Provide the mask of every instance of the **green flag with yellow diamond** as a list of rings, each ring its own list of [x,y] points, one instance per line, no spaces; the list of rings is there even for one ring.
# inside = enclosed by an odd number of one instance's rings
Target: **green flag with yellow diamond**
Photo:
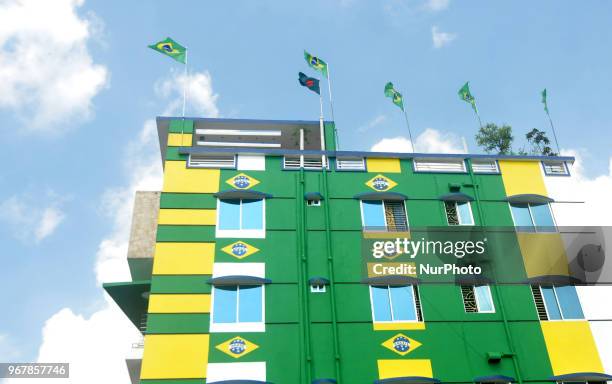
[[[179,62],[185,64],[186,62],[186,55],[187,49],[175,41],[168,37],[164,40],[158,42],[148,46],[152,49],[165,55],[170,57]]]
[[[385,85],[385,87],[384,92],[385,96],[391,98],[393,103],[397,106],[403,111],[404,110],[403,99],[401,93],[394,89],[393,83],[389,82]]]
[[[326,78],[328,75],[327,66],[326,62],[322,60],[317,57],[312,55],[304,50],[304,57],[309,66],[314,69],[321,72]]]

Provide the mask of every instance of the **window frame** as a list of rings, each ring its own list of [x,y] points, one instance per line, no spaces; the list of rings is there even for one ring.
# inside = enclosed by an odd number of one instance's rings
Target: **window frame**
[[[402,285],[411,287],[413,294],[413,300],[412,304],[414,312],[416,316],[416,320],[393,320],[393,303],[391,295],[390,285],[379,285],[375,286],[371,285],[368,286],[370,298],[371,310],[372,322],[378,324],[387,324],[410,323],[420,323],[425,321],[423,312],[421,307],[420,311],[422,319],[419,321],[419,309],[417,306],[417,295],[418,297],[418,301],[421,302],[420,294],[420,290],[415,288],[414,284]],[[392,320],[390,321],[376,320],[375,315],[374,304],[372,292],[372,287],[386,287],[389,303],[390,313]]]
[[[527,205],[528,210],[531,222],[532,231],[518,230],[520,228],[524,228],[527,226],[521,225],[517,225],[514,213],[512,209],[512,205],[517,203],[509,203],[509,207],[511,215],[514,225],[516,231],[523,233],[558,233],[558,228],[556,220],[550,203],[537,203],[539,204],[531,203],[521,203]],[[532,205],[547,205],[553,224],[554,231],[539,231],[537,227],[544,227],[536,225],[532,211]]]
[[[321,205],[321,200],[308,199],[307,201],[306,199],[306,205],[310,207],[320,207]]]
[[[472,224],[466,224],[462,222],[462,218],[459,214],[458,204],[460,203],[459,201],[443,201],[444,207],[444,213],[447,221],[447,225],[450,226],[457,226],[455,224],[451,225],[448,220],[448,216],[446,213],[446,204],[448,203],[452,203],[454,204],[457,215],[459,222],[458,226],[475,226],[475,222],[472,209],[471,206],[471,202],[469,201],[460,201],[462,202],[461,203],[465,203],[467,204]]]
[[[566,177],[571,176],[569,169],[569,168],[566,161],[558,160],[542,160],[541,163],[542,168],[545,176],[557,176]],[[545,163],[561,163],[564,169],[564,173],[551,173],[547,172],[546,165]]]
[[[501,174],[501,169],[500,171],[499,163],[497,159],[471,159],[471,167],[472,171],[474,174],[493,175],[497,175]],[[474,169],[474,163],[478,163],[482,164],[486,162],[493,163],[495,164],[495,170],[493,171],[478,171]]]
[[[397,233],[401,233],[410,231],[410,226],[408,214],[406,205],[405,200],[401,200],[403,206],[404,212],[406,219],[406,225],[407,231],[389,231],[388,226],[387,218],[385,214],[385,204],[386,200],[382,199],[377,200],[360,200],[360,211],[362,226],[362,232],[374,232]],[[367,230],[365,225],[363,209],[363,201],[382,201],[383,216],[385,223],[385,230]]]
[[[487,291],[491,301],[492,309],[493,310],[482,310],[480,304],[478,297],[476,293],[476,285],[472,286],[474,296],[476,304],[477,309],[477,313],[496,313],[496,309],[495,304],[490,286],[491,285],[485,284],[481,284],[483,285],[478,285],[478,286],[487,288]]]
[[[216,214],[215,237],[220,238],[235,238],[239,237],[246,238],[265,238],[266,234],[266,198],[256,199],[227,199],[217,198]],[[232,201],[240,201],[240,215],[239,220],[241,228],[243,225],[242,217],[243,207],[243,200],[262,200],[262,229],[220,229],[219,226],[221,214],[221,200]]]
[[[466,163],[466,159],[464,158],[459,159],[452,157],[445,158],[413,158],[412,165],[414,173],[439,173],[460,174],[464,174],[468,173],[468,169]],[[443,163],[452,164],[454,161],[458,163],[460,159],[462,166],[462,170],[436,169],[419,169],[418,162]]]
[[[215,295],[217,287],[213,286],[211,292],[210,317],[209,333],[215,333],[234,332],[238,331],[247,332],[265,332],[265,309],[266,305],[265,300],[266,297],[265,292],[265,284],[247,285],[249,286],[256,286],[261,288],[261,301],[262,305],[261,310],[261,321],[257,322],[242,322],[238,321],[227,323],[215,323]],[[232,285],[232,287],[237,287],[236,294],[236,316],[239,317],[240,305],[240,296],[239,294],[241,285]]]
[[[565,318],[563,309],[559,301],[559,298],[556,289],[557,286],[551,285],[553,294],[554,294],[555,302],[561,318],[559,319],[553,319],[551,318],[547,302],[546,303],[546,298],[542,290],[542,285],[538,286],[547,317],[547,321],[574,321],[585,320],[584,312],[582,308],[582,304],[578,296],[578,304],[583,315],[582,318]]]

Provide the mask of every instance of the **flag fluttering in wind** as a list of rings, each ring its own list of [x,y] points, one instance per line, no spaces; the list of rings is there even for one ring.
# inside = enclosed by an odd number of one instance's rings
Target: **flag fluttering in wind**
[[[544,109],[548,115],[549,112],[547,102],[547,92],[546,87],[541,93],[542,98],[542,102],[544,105]]]
[[[400,92],[394,89],[392,82],[388,82],[385,86],[384,92],[385,96],[391,98],[393,103],[397,106],[404,112],[403,98]]]
[[[304,51],[304,57],[309,66],[314,69],[321,72],[323,76],[328,77],[328,68],[326,62],[322,60],[317,57],[312,55],[306,51]]]
[[[478,113],[475,101],[475,99],[471,93],[469,87],[469,82],[466,82],[460,89],[458,92],[460,99],[469,103],[470,103],[475,112]]]
[[[310,77],[301,72],[299,72],[299,83],[303,86],[320,95],[320,89],[319,80],[315,78]]]
[[[186,64],[186,55],[187,49],[169,37],[164,40],[158,42],[149,46],[149,48],[168,56],[181,63]]]

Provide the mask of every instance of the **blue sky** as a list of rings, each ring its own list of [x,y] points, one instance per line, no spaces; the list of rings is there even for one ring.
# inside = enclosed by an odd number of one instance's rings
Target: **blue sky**
[[[106,304],[95,273],[103,241],[122,229],[123,222],[115,217],[126,212],[114,199],[139,178],[129,167],[156,156],[157,142],[142,138],[144,122],[170,109],[180,93],[171,84],[183,67],[145,46],[169,35],[189,48],[190,72],[204,76],[202,100],[189,106],[188,115],[218,115],[222,117],[277,119],[318,119],[318,99],[296,83],[299,70],[314,75],[303,60],[304,48],[330,63],[336,120],[343,149],[368,149],[381,139],[407,135],[402,114],[383,95],[384,84],[391,80],[402,93],[415,137],[430,127],[456,143],[464,136],[471,152],[480,152],[473,140],[478,125],[469,105],[459,100],[456,92],[468,79],[484,122],[507,123],[513,127],[518,149],[527,130],[548,128],[539,92],[548,87],[550,112],[555,122],[561,147],[581,153],[585,178],[608,174],[612,125],[609,96],[612,85],[612,31],[610,2],[507,1],[503,2],[436,0],[364,1],[360,0],[292,2],[268,1],[247,2],[147,1],[53,0],[50,21],[41,24],[36,18],[49,13],[36,11],[36,5],[22,5],[33,12],[11,13],[21,6],[13,0],[0,4],[0,58],[0,81],[16,87],[0,91],[1,151],[0,197],[0,240],[3,244],[0,293],[4,316],[0,317],[0,352],[10,350],[18,360],[36,360],[44,322],[64,307],[87,318]],[[37,61],[12,55],[30,44],[48,55]],[[32,29],[6,22],[11,14],[29,19]],[[39,72],[59,80],[50,91],[46,80],[35,80]],[[63,81],[72,69],[87,75],[72,82]],[[57,38],[47,38],[48,31],[60,31]],[[63,43],[64,36],[77,36],[72,42]],[[73,31],[61,17],[76,24]],[[57,10],[57,23],[51,18]]]

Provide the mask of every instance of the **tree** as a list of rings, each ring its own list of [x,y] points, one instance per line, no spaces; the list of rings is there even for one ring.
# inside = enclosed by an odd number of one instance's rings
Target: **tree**
[[[500,127],[493,123],[489,123],[482,127],[481,127],[475,137],[477,144],[483,148],[487,153],[496,152],[501,155],[511,154],[511,150],[513,139],[511,126],[507,125],[503,125]]]
[[[531,147],[530,153],[536,155],[553,156],[557,155],[552,149],[549,145],[550,141],[546,135],[546,133],[535,128],[526,134],[526,138]]]

